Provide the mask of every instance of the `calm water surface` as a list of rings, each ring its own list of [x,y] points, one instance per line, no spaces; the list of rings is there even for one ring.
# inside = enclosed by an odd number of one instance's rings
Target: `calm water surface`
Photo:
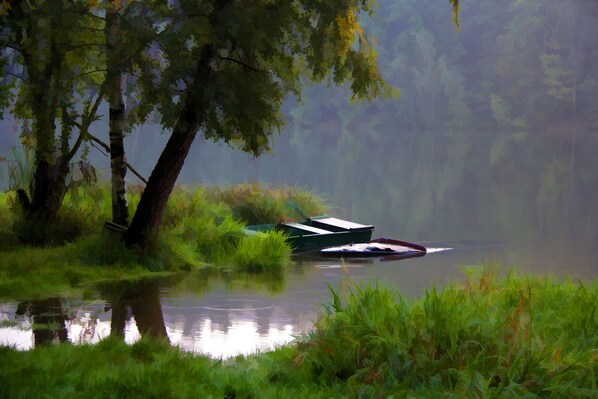
[[[121,335],[126,342],[133,343],[142,335],[167,336],[170,342],[185,350],[223,358],[266,350],[291,341],[302,334],[307,333],[323,309],[322,305],[330,297],[327,283],[336,288],[346,276],[357,282],[375,281],[396,288],[407,297],[419,296],[427,288],[463,279],[462,266],[478,264],[491,260],[502,263],[504,269],[511,267],[525,272],[565,274],[584,279],[597,277],[597,254],[573,250],[569,247],[545,249],[472,242],[427,243],[432,250],[424,257],[397,261],[363,260],[347,261],[344,268],[339,259],[297,258],[284,277],[276,280],[234,275],[228,272],[206,272],[196,273],[177,281],[143,283],[136,287],[122,286],[102,288],[102,300],[87,301],[59,298],[42,301],[26,301],[0,304],[0,344],[26,350],[43,341],[69,341],[75,344],[94,343],[113,333]]]

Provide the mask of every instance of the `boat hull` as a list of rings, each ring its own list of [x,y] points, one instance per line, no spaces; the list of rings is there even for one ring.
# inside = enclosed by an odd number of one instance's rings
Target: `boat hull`
[[[249,234],[257,234],[274,230],[282,231],[286,236],[287,241],[295,253],[315,251],[328,247],[344,245],[354,243],[367,243],[371,238],[375,226],[364,225],[324,216],[310,218],[303,222],[295,223],[268,224],[247,226],[245,231]]]
[[[380,257],[396,259],[403,259],[423,256],[427,253],[426,248],[420,245],[398,240],[382,238],[365,243],[351,244],[331,247],[322,249],[320,252],[322,256],[333,257],[358,257],[362,258],[369,257]]]

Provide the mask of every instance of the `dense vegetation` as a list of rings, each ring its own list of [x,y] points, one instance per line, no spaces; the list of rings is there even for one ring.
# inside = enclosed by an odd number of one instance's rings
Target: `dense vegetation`
[[[317,398],[340,397],[547,397],[589,398],[597,396],[598,356],[598,286],[595,282],[583,284],[546,277],[533,277],[511,273],[498,279],[496,269],[469,269],[465,283],[430,290],[418,300],[408,300],[393,290],[375,285],[358,286],[348,279],[336,290],[314,330],[295,344],[270,352],[248,357],[239,357],[225,362],[181,352],[162,341],[142,340],[129,347],[112,336],[95,346],[41,346],[26,352],[0,347],[0,396],[13,398],[38,397],[215,397],[235,398],[302,397]]]
[[[58,223],[48,227],[51,231],[47,234],[54,239],[54,247],[34,248],[21,244],[18,238],[21,217],[13,192],[0,194],[0,297],[36,297],[77,292],[100,280],[140,277],[151,272],[171,272],[211,266],[233,266],[237,269],[257,273],[281,273],[290,260],[291,250],[281,233],[274,232],[263,235],[248,236],[243,233],[244,225],[259,223],[277,223],[284,220],[301,220],[307,215],[321,214],[325,207],[318,198],[297,188],[270,188],[254,184],[239,185],[228,188],[180,187],[175,190],[165,214],[164,226],[161,233],[145,251],[128,249],[114,234],[102,228],[103,223],[110,218],[111,206],[110,189],[106,184],[76,186],[68,191]],[[127,200],[133,210],[139,200],[139,191],[129,190]]]

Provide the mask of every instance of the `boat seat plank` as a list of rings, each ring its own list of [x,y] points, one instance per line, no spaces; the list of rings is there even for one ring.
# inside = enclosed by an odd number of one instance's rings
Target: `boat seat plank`
[[[348,230],[358,230],[373,229],[374,226],[370,225],[365,225],[332,217],[313,217],[315,218],[310,218],[312,221],[317,223],[320,225],[329,225],[334,227],[343,229]]]
[[[292,228],[306,232],[312,233],[315,234],[327,234],[331,233],[331,231],[318,228],[312,226],[306,225],[299,223],[291,222],[289,223],[284,223],[283,226],[291,227]]]

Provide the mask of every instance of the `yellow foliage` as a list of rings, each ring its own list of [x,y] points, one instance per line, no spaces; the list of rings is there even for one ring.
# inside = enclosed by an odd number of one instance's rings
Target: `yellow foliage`
[[[336,19],[336,23],[339,30],[338,34],[340,39],[341,47],[341,53],[346,53],[355,40],[355,33],[357,32],[360,38],[362,38],[363,33],[362,29],[358,23],[354,12],[352,9],[348,9],[344,15],[339,15]]]
[[[0,3],[0,16],[5,15],[6,15],[11,8],[10,4],[5,0],[2,0]]]

